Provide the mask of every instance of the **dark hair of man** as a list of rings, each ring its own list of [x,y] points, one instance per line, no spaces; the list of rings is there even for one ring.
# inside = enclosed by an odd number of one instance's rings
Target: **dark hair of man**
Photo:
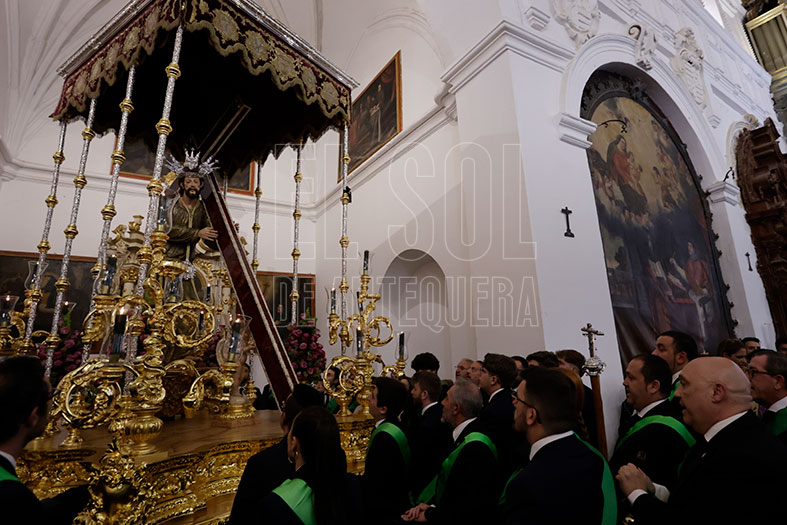
[[[582,376],[584,373],[585,357],[579,352],[573,349],[564,349],[562,350],[558,350],[555,354],[558,359],[562,359],[568,363],[573,365],[577,367],[579,371],[579,375]]]
[[[429,352],[421,353],[415,356],[412,361],[411,366],[415,371],[426,370],[437,372],[439,369],[440,365],[439,361],[435,355]]]
[[[642,372],[646,385],[654,381],[659,381],[659,391],[664,397],[668,397],[671,391],[672,385],[672,374],[666,361],[657,356],[650,354],[644,354],[633,357],[632,361],[642,361]]]
[[[775,342],[775,346],[777,349],[778,350],[781,345],[783,345],[787,344],[787,337],[778,337]]]
[[[539,363],[540,366],[548,368],[559,368],[559,361],[555,354],[551,352],[547,351],[538,351],[528,355],[526,360],[530,361],[533,360]]]
[[[434,373],[429,371],[423,370],[414,374],[412,381],[413,386],[418,385],[422,390],[427,392],[430,402],[434,402],[439,401],[442,390],[441,379]]]
[[[46,417],[47,406],[50,388],[44,378],[44,369],[38,357],[12,357],[0,362],[0,443],[4,442],[16,435],[20,428],[30,415],[35,407],[40,417]]]
[[[527,368],[528,366],[527,362],[525,358],[521,356],[512,356],[511,358],[516,362],[520,363],[523,367],[523,368]]]
[[[757,350],[750,355],[753,360],[753,358],[761,355],[766,356],[765,371],[772,376],[781,375],[787,380],[787,355],[773,350]]]
[[[737,339],[723,339],[719,344],[717,348],[717,355],[723,357],[733,356],[737,352],[742,349],[746,348],[744,343]]]
[[[517,374],[517,370],[514,360],[510,357],[499,354],[487,353],[484,358],[483,365],[490,375],[497,376],[500,384],[502,388],[506,389],[510,388]]]
[[[698,355],[698,349],[695,340],[689,335],[683,332],[670,330],[660,333],[659,336],[668,336],[673,338],[677,353],[678,352],[685,352],[689,361],[695,359]]]
[[[542,424],[545,430],[551,435],[573,430],[577,427],[577,411],[575,387],[570,378],[559,370],[541,367],[531,367],[521,372],[521,376],[525,382],[525,400],[536,408],[539,417],[538,421]]]
[[[322,406],[324,403],[324,396],[314,388],[309,385],[299,383],[294,386],[291,396],[287,400],[284,406],[284,425],[291,426],[293,421],[298,414],[305,409],[312,406]]]
[[[375,377],[373,382],[377,389],[377,407],[387,407],[386,420],[398,420],[399,416],[404,409],[408,394],[407,389],[399,380],[388,377]]]
[[[346,475],[347,469],[345,453],[341,447],[338,426],[334,416],[322,406],[312,406],[303,410],[294,420],[291,432],[299,441],[303,459],[313,477],[309,479],[317,524],[347,523],[350,518],[346,502]]]
[[[744,344],[745,344],[749,342],[755,342],[759,344],[760,342],[760,340],[756,337],[746,337],[741,340]]]

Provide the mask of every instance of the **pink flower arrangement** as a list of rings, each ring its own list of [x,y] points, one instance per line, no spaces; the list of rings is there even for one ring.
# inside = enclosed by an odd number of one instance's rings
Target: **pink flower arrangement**
[[[65,324],[61,318],[59,325],[58,334],[60,342],[53,352],[52,358],[53,358],[50,380],[53,387],[57,385],[64,375],[80,366],[82,358],[82,350],[81,331],[73,329],[69,318]],[[44,365],[46,364],[47,354],[46,344],[42,341],[37,348],[39,357]]]
[[[319,343],[320,331],[316,326],[316,319],[308,317],[305,313],[301,313],[298,326],[289,328],[289,332],[285,339],[286,348],[299,381],[305,383],[315,383],[320,380],[320,376],[326,365],[326,356],[321,343]]]

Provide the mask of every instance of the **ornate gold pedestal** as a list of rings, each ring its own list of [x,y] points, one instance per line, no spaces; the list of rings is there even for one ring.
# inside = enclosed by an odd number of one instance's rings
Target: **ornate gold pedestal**
[[[340,416],[336,417],[339,428],[341,444],[347,456],[348,468],[351,471],[356,471],[362,468],[362,464],[365,459],[370,437],[374,426],[374,422],[373,417],[360,415]],[[353,463],[356,465],[349,465]]]
[[[157,452],[146,456],[129,456],[109,446],[111,437],[104,429],[82,430],[83,441],[78,448],[65,449],[58,446],[66,436],[66,431],[29,443],[19,462],[19,477],[41,498],[51,497],[69,488],[87,483],[91,488],[92,502],[76,523],[157,524],[177,525],[218,523],[229,514],[236,489],[248,458],[257,452],[278,442],[282,436],[279,411],[258,411],[253,416],[251,425],[229,428],[215,426],[216,418],[202,413],[194,418],[168,422],[161,433],[151,441]]]

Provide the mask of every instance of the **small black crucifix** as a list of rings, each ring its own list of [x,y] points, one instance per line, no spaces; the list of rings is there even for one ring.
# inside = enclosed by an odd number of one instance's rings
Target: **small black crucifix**
[[[748,270],[750,271],[754,271],[753,270],[751,263],[750,256],[749,252],[746,252],[745,255],[747,259],[748,266]]]
[[[570,226],[570,222],[569,215],[573,213],[568,207],[564,207],[561,211],[565,215],[566,219],[566,231],[563,236],[574,238],[572,237],[575,237],[574,233],[571,231]]]

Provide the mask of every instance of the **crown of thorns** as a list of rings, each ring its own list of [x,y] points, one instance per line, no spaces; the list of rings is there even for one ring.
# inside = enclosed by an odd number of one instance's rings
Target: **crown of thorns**
[[[218,161],[213,159],[213,157],[209,157],[201,163],[199,161],[200,153],[192,149],[186,150],[184,163],[182,165],[171,153],[167,162],[167,167],[173,172],[180,176],[186,172],[198,174],[200,178],[218,169]]]

